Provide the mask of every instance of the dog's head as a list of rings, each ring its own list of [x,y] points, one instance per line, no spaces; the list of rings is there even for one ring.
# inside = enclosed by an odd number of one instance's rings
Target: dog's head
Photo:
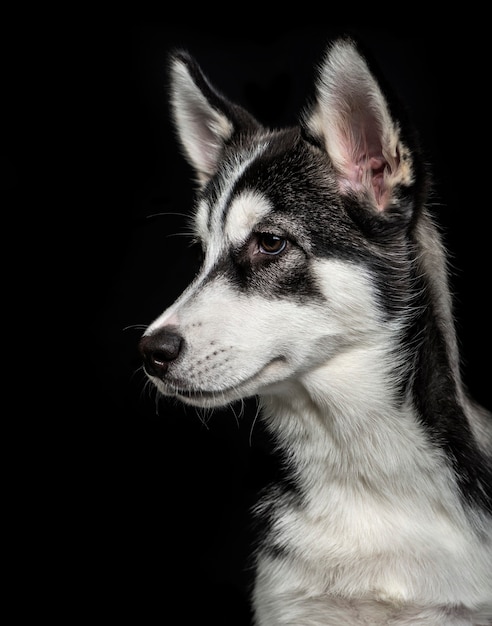
[[[140,343],[146,372],[161,393],[198,406],[217,406],[255,394],[276,394],[316,379],[316,372],[338,358],[338,366],[351,368],[351,353],[356,346],[377,347],[385,337],[402,330],[402,313],[407,306],[414,254],[412,233],[420,210],[425,185],[409,147],[369,66],[350,39],[337,40],[328,50],[319,72],[315,101],[306,108],[297,127],[279,130],[266,129],[242,108],[228,101],[212,87],[194,60],[184,52],[175,53],[171,62],[172,109],[177,132],[185,155],[195,172],[199,189],[193,219],[193,230],[203,249],[204,261],[199,275],[177,301],[148,327]]]

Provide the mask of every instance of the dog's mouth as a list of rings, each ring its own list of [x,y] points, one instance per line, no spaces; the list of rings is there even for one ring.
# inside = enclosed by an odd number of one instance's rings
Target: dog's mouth
[[[232,385],[211,389],[195,385],[188,385],[182,380],[173,380],[169,375],[161,379],[153,376],[151,377],[158,390],[164,395],[174,397],[185,403],[207,407],[224,405],[232,401],[256,395],[262,388],[276,382],[280,379],[278,369],[288,360],[283,355],[273,358],[254,374]]]

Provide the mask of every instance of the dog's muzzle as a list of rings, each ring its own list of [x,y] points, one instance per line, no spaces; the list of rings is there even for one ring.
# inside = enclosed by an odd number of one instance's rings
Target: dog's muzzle
[[[145,371],[150,375],[163,379],[168,369],[170,363],[176,360],[182,350],[184,342],[183,337],[178,333],[174,327],[167,327],[156,330],[147,336],[143,336],[139,343],[139,350],[143,358]]]

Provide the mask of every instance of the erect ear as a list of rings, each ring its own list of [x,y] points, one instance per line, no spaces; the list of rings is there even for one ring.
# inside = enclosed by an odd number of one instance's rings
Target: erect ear
[[[303,122],[311,135],[325,147],[336,169],[341,193],[352,194],[368,199],[377,211],[385,211],[391,204],[398,185],[410,186],[414,178],[410,150],[401,142],[399,125],[392,119],[387,102],[379,85],[353,41],[347,38],[338,40],[329,48],[320,69],[316,90],[316,100],[314,106],[303,114]]]
[[[212,87],[196,62],[187,52],[177,51],[172,55],[170,64],[171,110],[176,130],[187,160],[194,169],[198,183],[202,186],[215,174],[225,145],[232,137],[234,133],[251,131],[260,127],[255,119],[241,107],[230,102]]]

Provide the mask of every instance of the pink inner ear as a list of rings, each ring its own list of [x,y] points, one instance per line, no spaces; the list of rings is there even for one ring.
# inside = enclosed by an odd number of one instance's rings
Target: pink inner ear
[[[378,208],[384,211],[390,199],[390,189],[385,178],[385,173],[389,173],[391,165],[383,155],[381,139],[378,132],[378,124],[375,118],[367,115],[365,119],[359,119],[358,124],[352,120],[351,132],[344,135],[343,139],[346,143],[347,164],[345,174],[347,178],[341,185],[345,190],[350,189],[360,192],[365,189],[373,194]]]
[[[367,163],[368,176],[372,177],[372,184],[377,204],[380,209],[384,209],[388,198],[388,190],[385,186],[384,181],[384,172],[389,166],[388,162],[382,157],[370,157]]]

